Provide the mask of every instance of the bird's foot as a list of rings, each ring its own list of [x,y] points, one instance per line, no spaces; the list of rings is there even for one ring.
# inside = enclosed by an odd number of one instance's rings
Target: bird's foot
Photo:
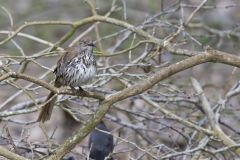
[[[78,90],[80,92],[85,92],[85,90],[81,87],[79,87]]]
[[[85,90],[80,87],[77,88],[79,89],[77,89],[73,87],[71,87],[72,91],[76,94],[81,95],[83,95],[87,92]]]

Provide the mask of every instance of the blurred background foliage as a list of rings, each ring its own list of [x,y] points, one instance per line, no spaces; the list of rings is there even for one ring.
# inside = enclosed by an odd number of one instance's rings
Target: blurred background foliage
[[[185,26],[184,30],[175,40],[179,48],[188,49],[194,51],[202,51],[204,46],[208,45],[216,49],[227,52],[232,54],[239,55],[240,19],[240,5],[239,0],[213,0],[207,2],[197,13],[189,24]],[[161,16],[154,18],[156,24],[146,28],[145,30],[157,37],[163,39],[178,29],[178,27],[193,11],[199,5],[200,1],[192,0],[117,0],[116,3],[120,8],[120,10],[112,13],[110,17],[120,19],[136,26],[156,14],[162,12]],[[0,0],[0,6],[6,8],[11,14],[13,21],[13,27],[11,27],[7,14],[0,8],[0,31],[11,30],[15,30],[26,22],[35,21],[45,21],[49,20],[60,21],[78,21],[92,15],[91,10],[85,2],[81,0]],[[189,77],[193,76],[199,80],[203,86],[205,93],[213,104],[221,97],[239,80],[240,76],[239,70],[227,65],[208,63],[188,69],[166,80],[161,84],[153,89],[160,92],[158,96],[164,96],[164,93],[168,93],[170,87],[174,92],[173,96],[177,95],[181,97],[192,97],[195,102],[194,93],[191,86]],[[143,132],[150,141],[155,140],[157,144],[165,144],[177,150],[186,145],[184,138],[180,136],[181,131],[185,132],[184,126],[174,123],[160,114],[161,124],[158,122],[149,123],[146,128],[150,130],[155,128],[155,126],[162,127],[159,131],[159,135],[155,133],[149,134]],[[129,116],[122,108],[126,108],[132,111],[133,113],[139,111],[149,113],[153,113],[154,109],[145,107],[148,106],[140,99],[132,99],[130,100],[118,103],[110,111],[108,119],[114,116],[129,122],[130,124],[145,125],[139,118]],[[221,120],[226,124],[223,128],[239,142],[240,125],[239,110],[239,95],[230,100],[228,107],[225,109]],[[41,38],[55,44],[71,27],[58,25],[38,25],[22,30],[26,33]],[[58,110],[52,121],[48,126],[51,134],[56,127],[58,131],[54,138],[61,142],[72,133],[74,129],[79,128],[79,124],[71,120],[66,113]],[[164,101],[159,103],[164,105],[167,104],[168,109],[186,119],[190,116],[196,121],[204,117],[204,115],[199,113],[193,104],[182,102],[172,102]],[[103,51],[110,52],[112,48],[123,35],[116,36],[111,38],[105,38],[123,29],[117,26],[101,23],[99,29]],[[17,140],[24,130],[28,130],[31,143],[44,137],[37,125],[29,126],[15,124],[5,122],[1,124],[1,130],[7,125],[13,135]],[[13,39],[21,46],[26,55],[32,55],[49,47],[25,38],[17,36]],[[121,124],[108,122],[108,126],[115,135],[121,134],[125,138],[141,145],[145,146],[146,141],[140,141],[138,137],[132,137],[128,139],[128,135],[133,135],[134,131]],[[166,63],[171,64],[182,59],[182,56],[172,54],[169,51],[163,50],[160,56],[155,56],[147,62],[154,66]],[[83,117],[88,117],[87,111],[78,108],[79,106],[90,106],[96,109],[98,104],[89,100],[80,101],[76,100],[79,103],[67,102],[70,107],[76,105],[75,111],[84,113]],[[0,55],[21,55],[18,49],[10,42],[0,47]],[[106,14],[111,6],[112,0],[96,0],[96,4],[97,12],[102,15]],[[0,101],[3,102],[12,95],[17,92],[17,88],[10,86],[1,86],[0,95]],[[109,65],[129,63],[129,54],[125,54],[118,56],[108,58]],[[47,72],[34,64],[30,64],[24,73],[35,76]],[[51,67],[55,64],[59,55],[52,57],[44,57],[36,61],[45,66]],[[129,68],[125,73],[141,73],[146,77],[150,74],[158,70],[160,68],[153,69],[146,73],[144,68]],[[91,23],[78,29],[76,33],[62,46],[64,48],[80,34],[90,27]],[[113,79],[103,87],[118,90],[124,87],[115,79]],[[25,94],[18,97],[7,105],[4,109],[30,99]],[[132,42],[134,36],[133,34],[114,51],[116,52],[129,47]],[[132,51],[132,60],[138,57],[144,52],[145,46],[140,46]],[[32,113],[24,116],[15,116],[23,120],[31,120],[36,117],[36,113]],[[130,150],[123,156],[119,159],[126,159],[128,152],[134,152],[133,156],[137,157],[137,148]],[[98,57],[99,68],[107,67],[103,65],[106,58]],[[45,96],[48,92],[42,89],[34,96],[38,97]],[[119,150],[129,148],[127,142],[119,147]],[[97,40],[94,30],[89,35]],[[52,74],[44,79],[48,81],[53,79]],[[85,153],[80,146],[76,153]],[[0,34],[0,39],[3,40],[7,34]],[[130,77],[130,80],[137,83],[138,79]],[[28,82],[18,81],[22,85],[26,85]],[[19,66],[15,65],[13,69],[17,70]],[[229,125],[236,130],[228,129]],[[81,145],[86,146],[86,140]],[[141,40],[141,37],[137,37],[137,41]],[[101,70],[99,74],[104,74]],[[175,128],[178,132],[172,129]]]

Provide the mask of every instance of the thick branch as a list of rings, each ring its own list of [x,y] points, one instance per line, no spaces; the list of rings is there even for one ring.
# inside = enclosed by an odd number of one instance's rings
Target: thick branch
[[[75,146],[77,144],[91,132],[96,125],[100,122],[103,117],[107,112],[112,104],[127,98],[141,93],[145,91],[153,86],[157,83],[166,78],[179,72],[200,64],[208,62],[217,62],[227,64],[234,66],[240,67],[240,57],[221,52],[213,50],[208,50],[208,51],[196,56],[190,57],[170,66],[163,69],[158,72],[145,80],[142,81],[137,84],[116,93],[110,95],[100,104],[99,108],[92,118],[86,123],[86,126],[80,129],[71,137],[66,140],[63,145],[60,146],[53,155],[48,158],[49,160],[60,159],[66,154],[72,150]]]
[[[167,67],[158,72],[154,75],[143,81],[142,82],[127,88],[123,90],[111,95],[107,97],[107,100],[111,101],[114,103],[121,100],[125,99],[125,98],[139,94],[145,91],[153,86],[158,83],[158,82],[179,72],[187,69],[200,64],[208,62],[215,62],[227,64],[238,67],[240,67],[240,58],[237,56],[215,50],[210,50],[206,52],[183,60]]]
[[[202,103],[202,108],[207,117],[211,127],[213,130],[214,135],[220,139],[225,145],[229,147],[231,146],[235,146],[237,144],[234,141],[223,132],[216,118],[209,102],[205,95],[201,86],[197,80],[193,78],[192,79],[192,83],[194,88],[199,95],[201,99]]]
[[[105,98],[104,94],[99,93],[95,92],[87,92],[89,91],[81,92],[76,92],[71,90],[61,89],[57,88],[52,85],[48,84],[47,82],[43,81],[31,76],[25,74],[9,71],[11,72],[9,72],[5,74],[0,77],[0,82],[8,78],[13,77],[11,78],[23,79],[30,82],[34,83],[47,89],[57,94],[64,94],[77,96],[88,97],[94,98],[102,100]]]
[[[0,147],[0,155],[8,159],[15,160],[30,160],[28,159],[23,157],[8,150],[1,146]]]

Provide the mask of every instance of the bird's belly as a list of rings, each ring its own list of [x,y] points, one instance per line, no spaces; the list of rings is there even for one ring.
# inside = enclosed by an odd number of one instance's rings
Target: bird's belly
[[[75,67],[70,67],[66,68],[66,72],[63,73],[65,73],[62,77],[64,85],[67,85],[73,87],[79,87],[87,83],[92,80],[92,79],[96,74],[96,66],[92,65],[88,66],[88,67],[81,65],[77,65],[75,69]]]

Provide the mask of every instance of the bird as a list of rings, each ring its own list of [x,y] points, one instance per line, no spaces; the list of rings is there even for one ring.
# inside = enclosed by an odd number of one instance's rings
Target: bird
[[[79,87],[79,91],[85,91],[80,87],[83,85],[87,83],[93,79],[96,74],[97,70],[96,63],[96,59],[93,53],[93,49],[95,46],[93,42],[89,37],[86,37],[81,39],[74,45],[72,47],[66,48],[64,53],[60,58],[57,63],[56,67],[53,73],[55,74],[56,78],[54,84],[55,87],[59,88],[62,86],[69,86],[73,89],[76,89],[73,87]],[[44,122],[49,120],[51,116],[53,108],[55,102],[57,97],[55,96],[54,92],[50,92],[45,101],[46,104],[43,106],[37,120],[39,122]]]
[[[90,151],[89,157],[92,159],[97,160],[113,160],[113,159],[109,154],[113,152],[114,147],[113,136],[109,131],[107,127],[105,125],[103,121],[102,121],[95,127],[98,129],[94,129],[91,133],[90,135],[88,147]],[[106,132],[101,132],[104,131]],[[107,132],[109,133],[106,133]],[[107,157],[109,158],[106,158]]]

